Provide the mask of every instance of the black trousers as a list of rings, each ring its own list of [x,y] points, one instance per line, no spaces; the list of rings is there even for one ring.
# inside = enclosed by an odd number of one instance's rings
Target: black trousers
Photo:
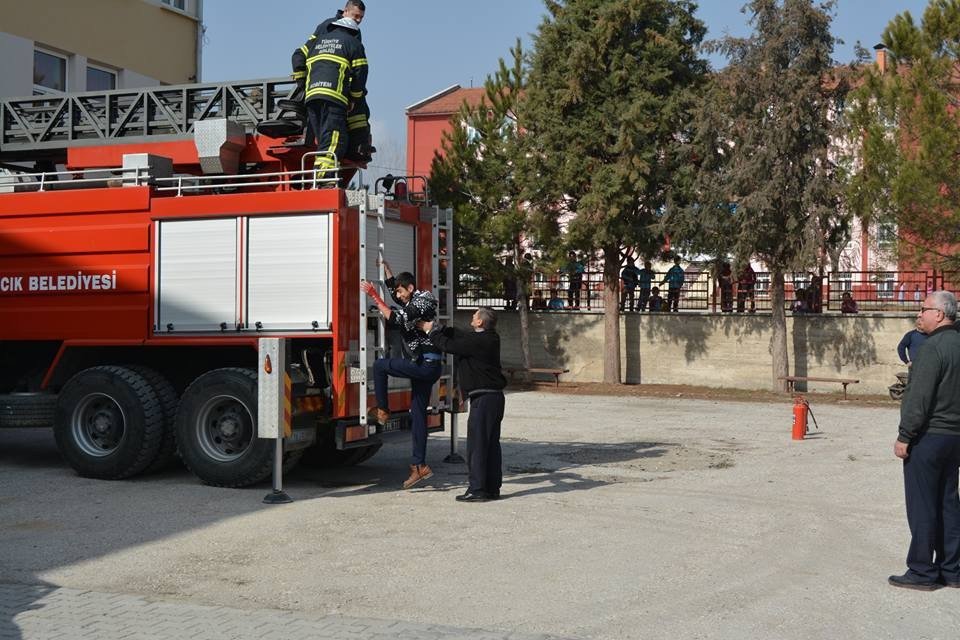
[[[469,475],[468,492],[483,492],[494,495],[499,495],[502,482],[502,454],[500,442],[501,424],[504,415],[505,401],[503,392],[492,392],[471,397],[467,439],[467,456]]]
[[[346,106],[320,99],[316,99],[306,103],[310,126],[317,139],[317,150],[321,155],[316,156],[314,164],[318,178],[332,177],[334,173],[327,171],[334,169],[344,157],[348,140],[346,113]]]
[[[958,495],[958,471],[960,467],[960,436],[924,433],[911,445],[909,456],[903,464],[907,517],[912,539],[906,560],[910,576],[918,581],[934,581],[942,579],[952,583],[960,582],[960,499]]]

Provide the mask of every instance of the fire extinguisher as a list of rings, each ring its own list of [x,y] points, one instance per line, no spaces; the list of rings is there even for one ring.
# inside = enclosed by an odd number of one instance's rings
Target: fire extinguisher
[[[792,440],[803,440],[808,431],[808,417],[813,420],[815,426],[819,431],[819,426],[808,401],[801,395],[795,395],[795,403],[793,408],[794,420],[792,428]]]
[[[793,410],[794,419],[792,429],[792,440],[803,440],[807,432],[808,425],[807,421],[809,409],[809,405],[805,398],[801,395],[796,395]]]

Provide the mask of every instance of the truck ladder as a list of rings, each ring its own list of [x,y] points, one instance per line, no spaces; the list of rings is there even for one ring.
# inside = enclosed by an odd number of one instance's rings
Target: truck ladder
[[[451,324],[454,318],[455,307],[454,274],[454,230],[452,210],[435,207],[432,254],[433,266],[433,292],[438,301],[438,321],[446,325]],[[458,415],[461,411],[455,371],[455,356],[448,354],[444,357],[443,371],[439,381],[446,384],[446,396],[442,404],[439,400],[439,385],[434,387],[431,403],[438,411],[450,413],[450,454],[443,459],[447,463],[465,463],[464,458],[458,453]]]
[[[371,195],[365,190],[354,192],[348,192],[348,196],[359,194],[359,245],[358,264],[360,281],[370,281],[370,275],[376,275],[376,282],[381,296],[386,300],[389,296],[385,289],[384,282],[385,278],[383,262],[384,252],[385,198],[383,194]],[[361,292],[359,305],[358,360],[355,378],[349,382],[359,382],[360,425],[367,425],[369,382],[371,375],[370,368],[377,357],[386,357],[386,320],[379,311],[372,308],[366,295]],[[367,247],[367,228],[371,210],[376,211],[377,236],[376,247]],[[377,252],[378,274],[367,274],[367,252],[372,250]],[[371,316],[377,319],[376,342],[370,346],[368,339],[368,320]]]
[[[194,122],[210,118],[228,118],[242,125],[250,134],[260,122],[276,118],[280,111],[276,102],[289,96],[296,88],[296,82],[288,78],[225,83],[200,84],[26,97],[0,100],[0,161],[35,160],[39,155],[58,161],[65,157],[67,147],[182,139],[192,136]]]

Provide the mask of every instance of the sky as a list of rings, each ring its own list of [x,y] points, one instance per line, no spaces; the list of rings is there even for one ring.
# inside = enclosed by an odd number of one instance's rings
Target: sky
[[[374,144],[379,149],[370,168],[373,174],[405,173],[406,108],[456,83],[464,87],[481,86],[485,78],[496,70],[499,58],[508,58],[518,36],[527,50],[546,11],[541,0],[365,0],[367,11],[361,27],[370,68],[368,86]],[[289,76],[291,51],[303,44],[319,22],[335,13],[344,3],[340,0],[204,0],[204,21],[206,27],[202,75],[202,82],[238,81]],[[929,0],[838,0],[832,33],[845,42],[836,48],[834,58],[842,64],[854,60],[854,44],[859,41],[868,49],[878,42],[886,25],[897,14],[908,10],[919,20]],[[750,33],[740,0],[700,0],[697,14],[708,27],[707,39]],[[714,66],[722,66],[722,59],[713,59]]]

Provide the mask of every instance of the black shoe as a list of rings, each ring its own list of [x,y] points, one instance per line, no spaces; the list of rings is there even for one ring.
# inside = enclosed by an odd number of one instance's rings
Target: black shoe
[[[485,502],[491,499],[489,495],[483,492],[472,492],[468,491],[463,494],[456,496],[456,501],[467,502]]]
[[[934,591],[944,586],[936,582],[916,581],[905,574],[901,576],[889,576],[888,583],[892,586],[908,589],[923,591]]]
[[[960,581],[953,581],[949,580],[941,579],[940,585],[941,584],[946,587],[951,588],[960,588]]]

